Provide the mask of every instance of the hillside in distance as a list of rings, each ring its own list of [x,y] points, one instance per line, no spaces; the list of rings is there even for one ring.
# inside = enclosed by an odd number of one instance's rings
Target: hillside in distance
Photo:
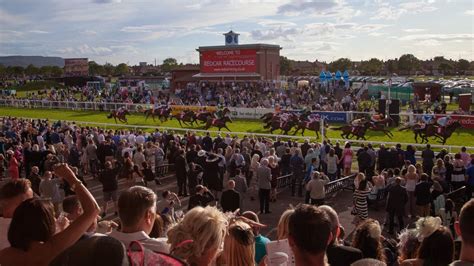
[[[64,59],[60,57],[56,57],[34,56],[0,56],[0,64],[1,64],[6,67],[11,66],[17,66],[26,67],[31,64],[37,67],[48,66],[53,66],[64,67]]]

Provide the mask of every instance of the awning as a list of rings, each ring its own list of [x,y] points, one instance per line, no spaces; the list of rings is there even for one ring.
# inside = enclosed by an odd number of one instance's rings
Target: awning
[[[199,73],[195,75],[193,75],[193,77],[198,78],[229,78],[248,77],[252,77],[257,78],[261,77],[261,75],[257,73],[253,72],[251,73]]]

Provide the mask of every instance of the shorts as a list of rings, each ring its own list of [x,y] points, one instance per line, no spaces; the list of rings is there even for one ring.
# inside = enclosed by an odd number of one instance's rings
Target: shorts
[[[108,202],[112,200],[113,201],[117,201],[117,191],[115,190],[116,191],[103,192],[103,198],[105,202]]]

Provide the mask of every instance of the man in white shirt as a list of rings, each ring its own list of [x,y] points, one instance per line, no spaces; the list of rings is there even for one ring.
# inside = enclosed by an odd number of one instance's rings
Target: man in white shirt
[[[122,242],[127,248],[132,241],[139,241],[145,247],[153,251],[169,253],[169,246],[166,238],[150,238],[149,235],[154,225],[156,214],[156,204],[157,196],[151,189],[141,186],[134,186],[122,192],[118,201],[118,212],[122,227],[120,231],[114,230],[108,235]]]
[[[2,213],[3,217],[0,217],[0,250],[11,246],[8,240],[8,232],[9,226],[15,210],[22,202],[28,199],[33,198],[33,192],[31,188],[31,184],[29,180],[21,178],[4,184],[0,191],[0,199],[3,203],[2,208]]]

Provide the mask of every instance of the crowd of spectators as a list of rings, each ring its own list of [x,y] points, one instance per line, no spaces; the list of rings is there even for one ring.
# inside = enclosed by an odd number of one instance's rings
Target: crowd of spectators
[[[453,157],[444,150],[436,154],[428,144],[421,154],[421,164],[415,156],[416,150],[410,146],[403,150],[401,146],[375,148],[370,145],[355,148],[350,144],[283,141],[251,136],[240,138],[229,135],[213,137],[208,134],[199,136],[190,131],[181,136],[171,132],[128,130],[107,130],[57,121],[3,118],[1,122],[0,143],[0,178],[5,179],[1,190],[0,265],[71,265],[75,262],[100,261],[109,265],[120,265],[125,260],[137,261],[141,249],[145,260],[171,262],[175,265],[272,265],[292,262],[296,265],[366,265],[372,260],[389,265],[446,265],[457,259],[472,263],[474,201],[468,202],[458,215],[459,201],[454,202],[447,197],[448,193],[466,186],[466,193],[459,198],[463,202],[469,200],[474,186],[474,161],[464,148]],[[325,203],[325,184],[353,174],[354,162],[359,167],[354,179],[354,221],[356,227],[351,242],[347,238],[336,211]],[[259,216],[270,214],[273,202],[279,201],[277,190],[281,178],[289,179],[291,195],[301,197],[302,204],[283,212],[278,225],[277,244],[259,233],[266,226],[260,223]],[[387,239],[383,235],[383,223],[370,218],[368,206],[385,193],[387,197]],[[175,191],[155,191],[161,182],[160,168],[165,164],[173,164],[177,183]],[[87,188],[86,182],[95,180],[103,184],[102,210]],[[454,235],[461,235],[463,243],[460,255],[455,255]],[[244,203],[258,198],[260,210],[252,210]],[[398,219],[399,243],[395,241],[395,215]],[[126,189],[119,192],[118,183],[121,178],[126,182]],[[187,212],[182,211],[181,200],[188,197]],[[416,224],[414,232],[405,230],[404,224]],[[111,248],[104,251],[98,243],[107,243]],[[409,221],[405,223],[405,214],[409,214]],[[117,222],[106,220],[115,217]]]

